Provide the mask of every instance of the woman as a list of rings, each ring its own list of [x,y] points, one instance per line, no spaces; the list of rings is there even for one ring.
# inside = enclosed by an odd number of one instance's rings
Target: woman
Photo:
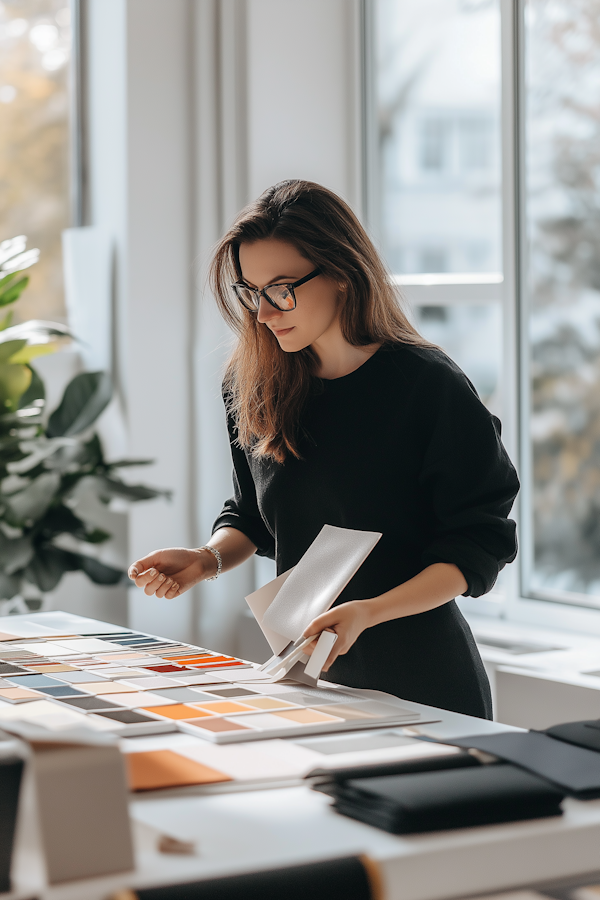
[[[507,517],[519,487],[516,474],[500,441],[500,423],[485,409],[468,379],[444,353],[421,338],[401,311],[384,265],[357,218],[340,198],[317,184],[292,179],[272,187],[244,211],[218,245],[212,267],[212,286],[222,313],[239,338],[225,375],[224,390],[234,470],[234,496],[224,504],[208,545],[200,549],[163,549],[133,563],[129,574],[147,594],[172,599],[195,584],[232,568],[256,553],[276,559],[278,574],[295,565],[325,524],[383,533],[380,541],[330,611],[318,617],[304,633],[309,636],[331,628],[339,634],[326,667],[331,681],[351,686],[383,690],[403,698],[490,719],[492,712],[489,685],[473,637],[453,598],[460,594],[478,597],[491,589],[501,568],[516,556],[515,525]]]

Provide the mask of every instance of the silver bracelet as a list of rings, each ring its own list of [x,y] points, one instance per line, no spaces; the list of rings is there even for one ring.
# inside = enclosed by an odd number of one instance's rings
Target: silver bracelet
[[[207,581],[214,581],[218,578],[221,573],[222,569],[222,558],[220,552],[216,548],[206,545],[199,548],[200,551],[205,550],[211,553],[215,558],[217,562],[217,571],[215,575],[205,579]]]

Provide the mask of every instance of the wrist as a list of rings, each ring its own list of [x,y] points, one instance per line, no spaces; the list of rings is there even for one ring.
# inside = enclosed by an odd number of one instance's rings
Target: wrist
[[[203,546],[197,550],[202,571],[202,580],[215,580],[221,572],[222,566],[222,562],[219,551],[215,552],[207,546]]]
[[[372,627],[386,621],[389,617],[384,608],[385,605],[381,596],[375,597],[359,601],[363,607],[365,618],[367,623],[365,627]]]

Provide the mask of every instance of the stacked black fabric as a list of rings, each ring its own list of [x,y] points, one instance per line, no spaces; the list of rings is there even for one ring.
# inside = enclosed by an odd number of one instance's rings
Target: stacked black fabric
[[[446,768],[447,762],[442,761],[437,764],[445,767],[438,771],[403,772],[392,775],[372,772],[339,774],[329,786],[321,789],[334,796],[334,806],[339,812],[394,833],[406,833],[480,825],[556,815],[561,813],[560,804],[566,795],[582,800],[600,798],[600,720],[562,723],[542,731],[509,731],[451,739],[445,738],[443,742],[468,750],[489,754],[498,761],[464,768]],[[460,759],[454,763],[465,766]]]
[[[343,780],[338,781],[329,792],[334,796],[334,808],[339,812],[392,833],[403,834],[456,828],[550,816],[561,814],[560,805],[565,793],[540,778],[509,764],[492,764],[400,775]]]

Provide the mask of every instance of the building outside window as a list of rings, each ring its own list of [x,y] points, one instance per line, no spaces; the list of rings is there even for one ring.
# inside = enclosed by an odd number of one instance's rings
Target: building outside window
[[[15,320],[38,318],[65,321],[62,267],[61,231],[70,224],[69,175],[69,109],[70,9],[67,0],[3,0],[0,8],[0,241],[22,234],[29,237],[29,247],[40,247],[40,262],[30,271],[31,283],[15,309]]]
[[[599,0],[581,0],[577,2],[528,0],[524,20],[525,41],[526,195],[527,268],[525,278],[527,340],[531,350],[528,361],[528,384],[522,386],[525,395],[524,447],[528,473],[525,572],[526,590],[539,596],[600,605],[600,13]]]
[[[600,608],[600,115],[600,0],[420,0],[372,0],[377,152],[371,183],[373,226],[396,282],[408,299],[416,323],[424,335],[447,350],[471,378],[485,403],[508,422],[519,424],[519,460],[523,486],[519,509],[521,544],[520,577],[507,601],[514,612],[518,597]],[[517,276],[501,271],[507,259],[516,260]],[[516,381],[519,389],[512,396],[500,388]],[[551,607],[539,602],[539,622]]]

